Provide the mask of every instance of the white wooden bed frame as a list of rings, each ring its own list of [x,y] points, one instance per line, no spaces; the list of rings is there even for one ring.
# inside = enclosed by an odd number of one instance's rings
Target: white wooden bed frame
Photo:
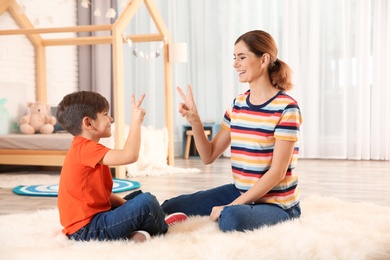
[[[26,16],[18,11],[21,10],[15,0],[0,0],[0,16],[7,10],[20,27],[20,29],[13,30],[0,30],[0,39],[2,35],[26,35],[35,48],[36,82],[36,101],[47,102],[46,77],[46,47],[54,46],[75,45],[113,44],[113,82],[114,116],[116,125],[114,134],[115,146],[121,148],[125,144],[124,127],[125,123],[124,116],[124,88],[123,65],[123,46],[124,40],[122,35],[129,23],[136,13],[142,3],[144,3],[159,32],[155,34],[145,34],[129,35],[130,39],[134,42],[164,41],[164,72],[165,78],[164,82],[165,94],[165,114],[166,126],[168,130],[169,141],[168,148],[168,164],[173,166],[174,162],[173,127],[172,94],[172,66],[169,60],[168,49],[169,51],[170,37],[169,32],[153,0],[132,0],[114,23],[115,24],[79,26],[56,28],[35,28]],[[61,166],[67,151],[40,150],[22,150],[0,149],[0,164],[25,165]],[[39,34],[46,33],[61,33],[70,32],[74,33],[85,32],[94,32],[97,31],[110,31],[112,36],[94,36],[69,38],[43,39]],[[126,178],[126,171],[125,166],[115,167],[115,177],[122,178]]]

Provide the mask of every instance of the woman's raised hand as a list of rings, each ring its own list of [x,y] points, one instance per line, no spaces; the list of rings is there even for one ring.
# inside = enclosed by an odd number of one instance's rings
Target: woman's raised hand
[[[180,87],[177,87],[177,90],[180,95],[181,96],[184,103],[180,103],[179,106],[179,112],[182,116],[186,118],[188,122],[192,125],[193,121],[200,120],[199,117],[195,103],[193,96],[192,89],[190,85],[187,86],[188,93],[188,97],[186,96]]]

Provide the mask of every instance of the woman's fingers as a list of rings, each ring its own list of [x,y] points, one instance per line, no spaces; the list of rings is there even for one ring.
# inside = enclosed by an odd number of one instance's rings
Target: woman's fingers
[[[133,93],[131,96],[131,103],[133,107],[135,104],[135,97]]]
[[[188,98],[187,97],[184,93],[180,87],[177,87],[177,90],[185,103],[186,102],[189,101],[187,100],[194,101],[191,85],[190,84],[187,86]]]
[[[188,94],[188,98],[192,101],[194,101],[192,90],[191,86],[189,83],[187,87]]]
[[[138,107],[140,107],[143,102],[144,98],[145,98],[145,94],[142,94],[137,104]]]
[[[186,102],[187,98],[186,96],[180,87],[177,87],[177,90],[181,97],[184,102]]]
[[[187,92],[188,98],[184,93],[180,87],[177,87],[177,90],[183,100],[183,103],[180,103],[179,106],[179,113],[188,120],[192,120],[188,118],[194,118],[192,117],[196,116],[196,108],[193,96],[192,89],[190,84],[188,84],[187,88],[188,94]]]
[[[179,106],[179,112],[182,116],[183,117],[186,115],[187,111],[186,107],[184,103],[180,103]]]

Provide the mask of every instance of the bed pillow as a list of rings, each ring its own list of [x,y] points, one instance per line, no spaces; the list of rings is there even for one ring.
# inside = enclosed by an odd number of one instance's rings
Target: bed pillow
[[[53,116],[57,119],[57,123],[54,126],[54,132],[66,132],[59,123],[57,117],[57,113],[58,107],[51,107],[51,112],[52,116]]]

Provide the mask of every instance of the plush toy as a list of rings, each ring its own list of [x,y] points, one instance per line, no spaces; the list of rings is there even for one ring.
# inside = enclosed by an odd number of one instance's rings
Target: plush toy
[[[29,114],[22,117],[20,121],[20,132],[24,134],[33,134],[35,133],[50,134],[54,132],[54,126],[56,123],[56,118],[50,114],[50,106],[44,103],[40,102],[29,102],[28,105],[29,110]]]

